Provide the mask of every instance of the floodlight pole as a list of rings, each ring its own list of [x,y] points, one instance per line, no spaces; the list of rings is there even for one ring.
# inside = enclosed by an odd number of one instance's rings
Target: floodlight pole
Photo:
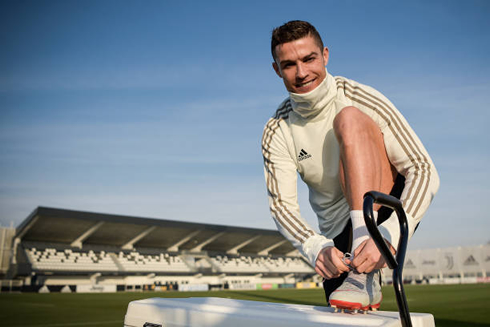
[[[374,191],[365,193],[364,197],[363,210],[364,218],[367,228],[377,247],[383,256],[389,268],[393,270],[393,281],[401,322],[403,327],[412,327],[408,306],[403,286],[403,280],[402,273],[408,241],[409,233],[407,219],[400,200],[392,196]],[[395,210],[397,214],[400,226],[400,238],[398,244],[397,254],[395,259],[386,242],[379,231],[376,220],[373,214],[373,203],[377,203]]]

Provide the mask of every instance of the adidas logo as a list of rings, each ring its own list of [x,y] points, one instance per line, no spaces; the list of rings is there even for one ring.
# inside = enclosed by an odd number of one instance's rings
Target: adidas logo
[[[300,153],[298,157],[298,160],[301,161],[312,157],[311,155],[307,153],[304,149],[301,149]]]
[[[477,260],[472,256],[474,255],[470,255],[465,261],[464,264],[465,266],[470,265],[478,265],[478,264]]]
[[[416,268],[416,267],[412,260],[410,259],[408,259],[405,264],[405,268]]]

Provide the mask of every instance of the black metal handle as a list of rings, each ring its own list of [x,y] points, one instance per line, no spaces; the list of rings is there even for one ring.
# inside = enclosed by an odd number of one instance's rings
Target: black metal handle
[[[389,268],[393,270],[393,281],[401,322],[403,327],[412,327],[408,306],[403,286],[402,272],[408,241],[409,233],[407,219],[400,200],[390,195],[374,191],[369,191],[364,196],[363,211],[365,223],[367,228],[377,247],[383,256]],[[373,213],[373,204],[376,203],[393,209],[397,214],[400,227],[400,238],[398,244],[396,259],[386,242],[379,231],[376,220]]]

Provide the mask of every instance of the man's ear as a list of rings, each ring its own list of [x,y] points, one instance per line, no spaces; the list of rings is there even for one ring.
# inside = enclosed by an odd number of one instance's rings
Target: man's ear
[[[323,52],[323,57],[325,64],[325,66],[327,66],[329,58],[329,51],[328,47],[324,47]]]
[[[274,70],[279,77],[282,78],[282,75],[280,70],[276,62],[274,61],[272,64]]]

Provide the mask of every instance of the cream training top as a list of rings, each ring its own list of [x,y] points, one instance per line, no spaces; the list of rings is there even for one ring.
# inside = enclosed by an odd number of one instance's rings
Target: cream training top
[[[350,218],[348,203],[342,191],[339,179],[339,146],[333,131],[333,120],[337,113],[346,106],[354,106],[371,117],[378,125],[382,132],[388,157],[391,163],[405,178],[405,187],[400,199],[406,212],[411,236],[416,226],[423,216],[439,187],[439,177],[431,159],[421,142],[402,115],[387,98],[373,88],[342,77],[334,77],[327,73],[325,80],[314,90],[304,95],[290,93],[289,97],[281,103],[274,116],[265,125],[262,141],[263,162],[271,215],[280,231],[309,261],[314,268],[317,255],[322,248],[333,245],[333,238],[340,234]],[[297,198],[297,174],[309,187],[309,201],[318,218],[320,234],[316,233],[301,216]],[[380,232],[396,248],[400,234],[398,221],[395,212],[391,217],[380,226]]]

